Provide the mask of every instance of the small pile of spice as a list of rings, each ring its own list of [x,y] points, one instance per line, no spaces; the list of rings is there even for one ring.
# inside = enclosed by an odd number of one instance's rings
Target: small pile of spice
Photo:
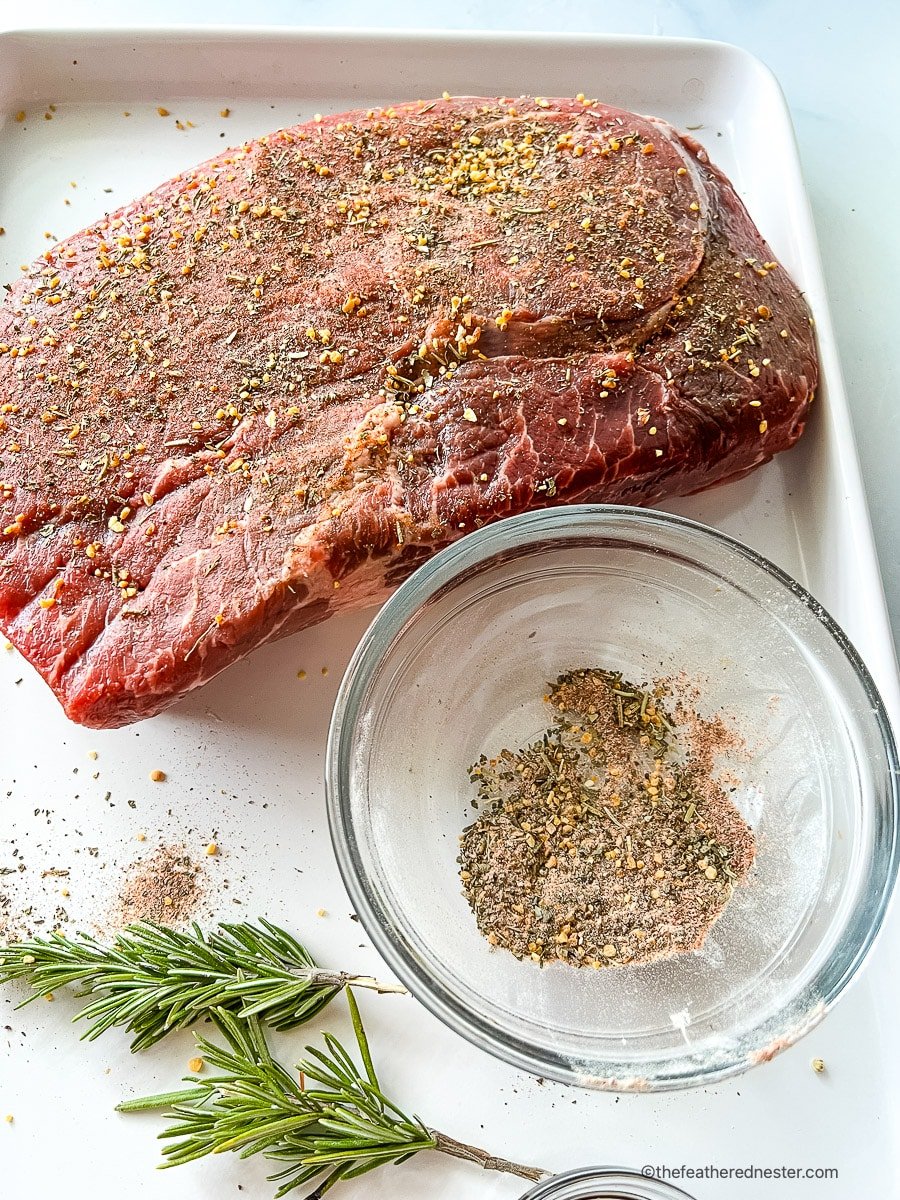
[[[709,724],[681,702],[672,713],[665,708],[666,687],[642,690],[612,671],[584,668],[559,677],[545,698],[554,711],[555,723],[540,739],[516,751],[505,749],[493,760],[483,756],[469,772],[485,811],[462,833],[459,861],[463,892],[487,941],[540,964],[557,960],[576,966],[619,966],[644,963],[700,948],[737,884],[748,872],[755,856],[754,836],[715,778]]]
[[[137,861],[128,871],[120,896],[120,914],[122,925],[147,920],[177,925],[187,922],[194,916],[203,890],[200,868],[183,846],[162,846],[150,855]]]

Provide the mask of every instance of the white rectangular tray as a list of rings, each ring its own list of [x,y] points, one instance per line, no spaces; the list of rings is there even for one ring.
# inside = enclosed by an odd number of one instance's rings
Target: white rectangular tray
[[[806,584],[843,625],[871,667],[896,723],[900,714],[896,667],[815,240],[788,115],[778,85],[759,61],[723,44],[655,39],[483,34],[392,34],[226,30],[0,34],[0,280],[14,278],[19,264],[109,209],[228,145],[322,111],[452,93],[571,95],[580,91],[690,127],[731,177],[777,256],[804,286],[817,319],[825,384],[800,447],[740,483],[672,506],[746,540]],[[330,852],[321,775],[325,731],[337,682],[368,615],[339,618],[253,655],[164,716],[130,729],[96,734],[67,723],[46,687],[14,653],[0,654],[0,714],[2,718],[0,865],[27,868],[0,881],[12,904],[51,916],[61,904],[76,928],[102,923],[128,865],[159,843],[183,840],[198,853],[214,837],[224,854],[205,861],[210,891],[201,919],[268,916],[299,933],[328,965],[384,972],[350,910]],[[768,1065],[716,1089],[668,1096],[616,1096],[565,1090],[518,1074],[453,1035],[409,998],[362,999],[384,1085],[429,1124],[502,1154],[560,1170],[589,1163],[838,1168],[838,1180],[683,1180],[698,1200],[897,1197],[895,1170],[900,1157],[900,1036],[894,1008],[900,973],[900,921],[895,911],[864,978],[813,1036]],[[66,1027],[75,1006],[66,996],[13,1014],[13,993],[5,990],[0,1007],[0,1109],[15,1120],[0,1127],[2,1195],[46,1198],[61,1193],[75,1200],[220,1200],[227,1196],[269,1197],[262,1164],[223,1157],[159,1175],[154,1117],[119,1117],[111,1109],[121,1097],[175,1085],[193,1052],[188,1033],[136,1058],[115,1032],[88,1046]],[[521,1195],[522,1183],[426,1155],[342,1187],[346,1200],[483,1200]],[[282,1042],[288,1061],[317,1030]],[[346,1032],[342,1008],[335,1004],[328,1023]],[[827,1060],[824,1076],[809,1069],[812,1054]],[[156,766],[169,773],[162,786],[147,779]],[[70,867],[66,881],[41,872]]]

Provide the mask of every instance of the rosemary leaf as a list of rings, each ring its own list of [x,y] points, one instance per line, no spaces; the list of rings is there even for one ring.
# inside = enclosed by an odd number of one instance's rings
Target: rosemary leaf
[[[126,1112],[148,1111],[171,1108],[180,1104],[188,1103],[202,1099],[205,1094],[203,1088],[190,1088],[153,1095],[122,1102],[116,1106],[117,1111]]]

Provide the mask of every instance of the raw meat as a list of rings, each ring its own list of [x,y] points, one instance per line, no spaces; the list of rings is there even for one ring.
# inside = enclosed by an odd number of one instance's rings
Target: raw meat
[[[0,624],[78,722],[104,728],[153,715],[265,641],[293,632],[347,606],[375,603],[434,550],[486,522],[539,506],[589,500],[647,504],[739,477],[794,443],[802,432],[818,377],[810,313],[728,183],[697,144],[660,121],[577,100],[457,98],[333,116],[274,133],[218,156],[46,252],[12,288],[0,310]]]

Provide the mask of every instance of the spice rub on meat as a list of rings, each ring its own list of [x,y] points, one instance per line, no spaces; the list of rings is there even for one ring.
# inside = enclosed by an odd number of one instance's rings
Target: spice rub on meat
[[[651,503],[739,477],[794,443],[803,429],[818,374],[809,313],[728,183],[697,144],[660,122],[582,100],[448,98],[328,117],[262,137],[179,176],[44,254],[13,287],[0,309],[0,626],[52,687],[72,720],[111,727],[154,714],[260,644],[322,619],[341,607],[377,602],[428,554],[479,525],[533,507],[581,501]]]

